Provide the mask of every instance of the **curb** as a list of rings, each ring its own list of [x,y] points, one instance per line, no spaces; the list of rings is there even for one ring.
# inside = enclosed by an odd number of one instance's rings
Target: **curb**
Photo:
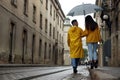
[[[94,70],[89,69],[91,77],[92,80],[118,80],[120,79],[116,77],[106,73],[100,71]]]
[[[0,67],[52,67],[53,65],[40,64],[0,64]]]

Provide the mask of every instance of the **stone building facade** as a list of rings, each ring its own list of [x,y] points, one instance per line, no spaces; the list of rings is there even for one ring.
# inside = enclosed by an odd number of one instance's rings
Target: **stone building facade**
[[[111,55],[111,65],[114,66],[119,66],[120,68],[120,0],[111,0],[111,18],[110,16],[111,20],[111,46],[112,44],[111,50],[112,54]]]
[[[104,42],[103,45],[103,61],[104,65],[111,66],[120,66],[120,57],[119,59],[120,55],[119,53],[120,51],[120,27],[119,29],[120,25],[119,26],[120,18],[120,1],[118,0],[96,0],[96,4],[102,7],[103,9],[104,10],[100,13],[98,14],[102,15],[100,17],[102,21],[101,20],[102,25],[101,26],[103,37]],[[106,18],[105,16],[106,14]]]
[[[58,65],[62,65],[63,63],[63,55],[64,51],[63,40],[63,25],[65,16],[61,8],[60,4],[58,0],[0,0],[0,63],[9,63],[32,64],[49,64],[54,65],[54,64]]]

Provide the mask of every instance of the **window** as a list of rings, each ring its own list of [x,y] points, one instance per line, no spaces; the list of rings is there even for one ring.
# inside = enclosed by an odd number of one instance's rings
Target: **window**
[[[120,47],[119,46],[119,36],[117,35],[116,34],[115,39],[116,40],[115,43],[116,43],[115,46],[118,47]],[[120,53],[119,52],[118,48],[116,49],[116,53]],[[118,55],[117,54],[117,56],[118,56]]]
[[[33,5],[33,22],[36,23],[36,7],[37,6]]]
[[[59,26],[59,17],[56,13],[57,23]]]
[[[52,61],[56,60],[55,59],[55,46],[53,44],[52,49],[52,53],[51,58],[52,56]]]
[[[46,0],[46,10],[48,10],[48,0]]]
[[[24,0],[24,15],[28,16],[28,0]]]
[[[58,17],[58,26],[59,24],[59,15]]]
[[[50,5],[50,14],[52,17],[52,5]]]
[[[51,54],[51,44],[49,44],[49,52],[48,56],[49,60],[51,57],[50,58]]]
[[[59,32],[57,30],[57,41],[59,37]]]
[[[54,9],[54,18],[53,16],[55,22],[55,14],[56,14]]]
[[[53,29],[53,39],[55,39],[55,26]]]
[[[50,22],[50,28],[49,31],[50,29],[49,34],[51,36],[52,24]]]
[[[11,4],[16,7],[17,7],[17,0],[11,0]]]
[[[39,57],[41,57],[42,51],[42,40],[40,38],[39,45]]]
[[[15,37],[15,28],[16,24],[13,22],[11,22],[10,25],[10,33],[9,46],[10,53],[9,54],[9,62],[12,63],[13,61],[13,53],[14,49],[13,51],[14,47]]]
[[[40,14],[40,27],[42,30],[42,14]]]
[[[34,63],[34,58],[35,46],[35,35],[33,33],[32,42],[32,63]]]
[[[48,23],[47,19],[45,19],[45,31],[47,34],[47,27]]]
[[[118,25],[119,21],[118,22],[119,17],[116,17],[115,20],[116,27],[116,31],[120,30],[119,29]],[[110,23],[109,22],[109,24],[110,24]]]
[[[27,31],[25,30],[23,30],[22,41],[22,49],[23,47],[22,52],[22,63],[25,63],[25,54],[27,54]]]
[[[47,59],[47,43],[45,42],[44,54],[44,59]]]
[[[60,29],[61,27],[61,19],[60,21]]]

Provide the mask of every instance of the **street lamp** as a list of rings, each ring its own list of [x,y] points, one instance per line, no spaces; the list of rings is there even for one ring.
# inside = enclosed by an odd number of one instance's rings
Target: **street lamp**
[[[109,35],[111,35],[111,25],[110,16],[105,14],[104,16],[103,14],[103,19],[105,22],[109,30]]]
[[[108,19],[108,15],[103,15],[103,19],[107,20]]]

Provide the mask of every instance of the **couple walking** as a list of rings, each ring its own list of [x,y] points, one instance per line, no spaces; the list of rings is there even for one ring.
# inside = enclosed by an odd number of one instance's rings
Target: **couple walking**
[[[77,20],[74,20],[70,23],[72,23],[72,27],[70,27],[70,29],[68,31],[68,39],[67,37],[68,46],[70,47],[70,51],[71,63],[73,68],[73,72],[76,73],[77,73],[77,67],[79,63],[79,59],[84,57],[84,52],[82,46],[82,37],[86,37],[86,42],[88,46],[89,57],[89,61],[91,65],[91,69],[93,69],[93,67],[97,68],[97,59],[98,61],[97,57],[97,53],[96,48],[97,50],[98,42],[102,41],[101,40],[100,31],[98,25],[93,19],[90,15],[89,15],[85,17],[85,28],[84,32],[79,26],[78,28],[78,24]]]

